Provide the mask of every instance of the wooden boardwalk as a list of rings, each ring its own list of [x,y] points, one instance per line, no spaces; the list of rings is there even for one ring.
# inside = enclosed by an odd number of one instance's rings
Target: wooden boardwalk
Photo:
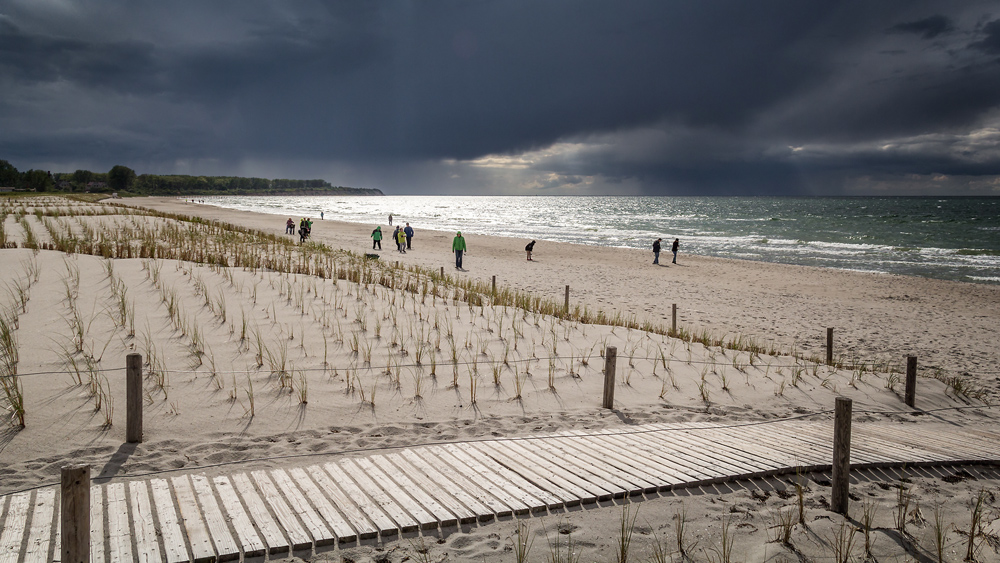
[[[824,471],[832,462],[832,422],[784,421],[738,426],[699,422],[658,424],[594,432],[567,432],[553,435],[424,446],[294,468],[252,471],[208,477],[202,474],[175,474],[144,480],[118,481],[91,487],[92,562],[147,561],[173,562],[230,560],[311,549],[336,543],[395,537],[402,533],[432,530],[511,516],[559,509],[587,503],[678,488],[799,471]],[[1000,433],[951,427],[855,423],[853,430],[851,459],[853,468],[1000,462]],[[0,563],[41,562],[59,560],[58,499],[57,486],[0,497]]]

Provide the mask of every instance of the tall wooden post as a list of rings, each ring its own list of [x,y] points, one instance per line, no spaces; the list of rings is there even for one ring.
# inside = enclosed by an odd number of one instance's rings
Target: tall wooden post
[[[126,355],[126,397],[127,401],[126,442],[131,443],[141,443],[143,436],[143,413],[142,390],[142,355],[135,353]]]
[[[834,439],[832,474],[833,480],[831,498],[831,508],[834,512],[844,515],[848,514],[850,469],[850,452],[852,405],[852,399],[844,397],[837,397],[835,406]]]
[[[440,275],[443,280],[444,278],[444,268],[445,267],[441,266],[440,271]]]
[[[567,314],[569,311],[569,302],[570,286],[566,284],[565,289],[565,296],[564,309]]]
[[[675,302],[672,306],[672,332],[676,337],[677,329],[677,305]]]
[[[616,361],[617,348],[613,346],[607,346],[605,353],[605,374],[603,400],[602,404],[603,408],[612,409],[614,401]]]
[[[496,277],[494,274],[492,277],[492,293],[495,294],[496,292]]]
[[[826,347],[827,357],[826,361],[827,365],[833,365],[833,333],[834,329],[830,326],[827,330],[827,342]]]
[[[61,468],[61,484],[60,491],[61,503],[60,512],[61,534],[61,562],[66,563],[90,563],[90,465],[69,465]]]
[[[907,362],[904,400],[906,405],[912,408],[915,404],[916,371],[917,367],[917,357],[912,355],[907,357]]]

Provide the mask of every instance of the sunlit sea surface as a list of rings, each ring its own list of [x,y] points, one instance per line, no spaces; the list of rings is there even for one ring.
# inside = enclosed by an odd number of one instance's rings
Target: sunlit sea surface
[[[636,197],[424,196],[294,196],[221,196],[204,198],[205,202],[222,207],[275,214],[276,229],[282,229],[286,218],[319,217],[321,210],[328,219],[385,226],[391,212],[395,222],[410,222],[418,236],[421,228],[538,240],[537,252],[544,250],[544,241],[568,242],[598,246],[649,249],[654,239],[662,236],[665,250],[674,237],[680,239],[681,253],[882,273],[892,273],[1000,285],[1000,198],[907,197],[903,198]]]

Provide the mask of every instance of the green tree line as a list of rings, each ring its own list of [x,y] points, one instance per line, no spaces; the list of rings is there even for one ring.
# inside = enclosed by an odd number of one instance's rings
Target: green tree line
[[[335,186],[324,180],[269,179],[228,176],[207,176],[136,174],[134,170],[122,165],[116,165],[105,173],[80,170],[70,173],[53,173],[41,170],[31,170],[20,172],[6,160],[0,160],[0,187],[11,187],[16,189],[40,192],[116,192],[123,196],[134,195],[274,195],[282,194],[317,195],[383,195],[379,189],[363,189]]]

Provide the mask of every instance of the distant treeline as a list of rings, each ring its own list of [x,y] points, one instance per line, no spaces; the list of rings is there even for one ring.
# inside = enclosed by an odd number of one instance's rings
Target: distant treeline
[[[132,169],[118,164],[105,174],[81,169],[71,173],[53,173],[41,170],[29,170],[22,173],[5,160],[0,160],[0,188],[8,187],[20,190],[43,192],[116,192],[123,196],[132,195],[363,195],[383,195],[379,189],[365,189],[335,186],[324,180],[303,180],[252,178],[224,176],[207,176],[136,174]]]

